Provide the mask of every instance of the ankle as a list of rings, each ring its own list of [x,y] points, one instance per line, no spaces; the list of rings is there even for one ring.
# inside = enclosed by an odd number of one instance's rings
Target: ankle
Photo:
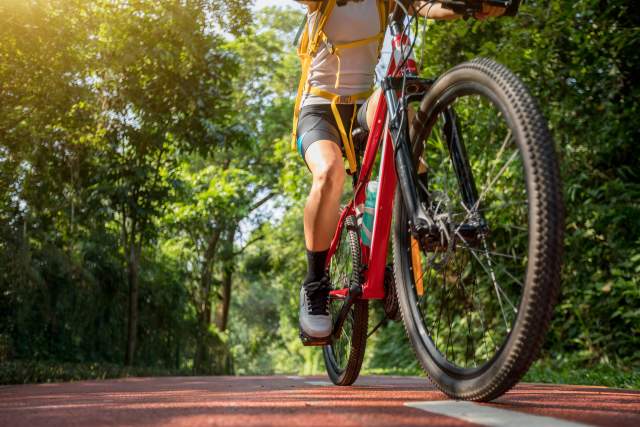
[[[304,286],[310,283],[317,282],[321,281],[326,275],[326,259],[328,254],[328,250],[320,251],[313,251],[307,250],[308,271],[303,283]]]

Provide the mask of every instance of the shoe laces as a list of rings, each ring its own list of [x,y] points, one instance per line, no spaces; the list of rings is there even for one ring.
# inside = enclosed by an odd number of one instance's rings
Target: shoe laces
[[[319,281],[309,283],[304,285],[304,290],[307,301],[307,308],[310,314],[315,315],[329,315],[329,292],[331,288],[328,278],[325,277]]]

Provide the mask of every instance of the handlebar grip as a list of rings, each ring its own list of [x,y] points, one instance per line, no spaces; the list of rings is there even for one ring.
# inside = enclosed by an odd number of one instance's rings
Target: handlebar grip
[[[518,12],[521,1],[522,0],[512,0],[510,5],[508,6],[504,16],[516,16]]]
[[[480,10],[476,7],[470,2],[462,0],[441,0],[440,2],[443,7],[451,10],[455,13],[461,15],[465,17],[472,16],[475,11]]]
[[[468,17],[473,16],[474,13],[481,10],[484,3],[494,6],[503,7],[507,9],[502,16],[514,16],[517,14],[521,1],[522,0],[440,0],[442,6],[453,11],[458,14]]]
[[[482,2],[491,5],[501,7],[506,7],[506,12],[501,16],[516,16],[521,2],[521,0],[485,0]]]

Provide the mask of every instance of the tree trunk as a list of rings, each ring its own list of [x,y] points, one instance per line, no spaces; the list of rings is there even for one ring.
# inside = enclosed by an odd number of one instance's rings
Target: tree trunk
[[[207,245],[201,264],[200,289],[200,300],[196,306],[198,309],[198,324],[196,336],[196,350],[194,358],[194,371],[198,372],[202,370],[202,366],[206,361],[206,338],[211,320],[211,286],[213,278],[213,264],[220,235],[220,230],[216,229],[212,234]]]
[[[213,270],[213,264],[220,235],[220,230],[214,230],[208,243],[201,265],[200,290],[201,302],[201,314],[203,322],[210,322],[210,298]]]
[[[125,358],[125,365],[129,366],[133,365],[135,358],[135,353],[137,342],[138,305],[139,254],[139,250],[135,242],[135,238],[130,234],[128,266],[129,298],[127,340],[127,344]]]
[[[228,323],[228,319],[231,296],[232,277],[234,270],[234,259],[236,255],[234,252],[234,240],[237,229],[240,222],[235,222],[225,231],[224,249],[222,252],[223,274],[221,286],[220,300],[216,308],[216,325],[219,331],[223,332],[227,329]]]
[[[180,341],[181,334],[176,332],[175,337],[175,367],[176,371],[180,370],[181,366],[181,339]]]
[[[233,269],[227,266],[224,270],[221,293],[221,300],[217,308],[216,325],[219,331],[223,332],[227,329],[228,321],[228,317],[231,298],[231,290]]]

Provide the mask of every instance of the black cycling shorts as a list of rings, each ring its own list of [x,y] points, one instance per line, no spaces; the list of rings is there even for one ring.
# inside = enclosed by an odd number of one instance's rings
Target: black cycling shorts
[[[330,104],[305,105],[301,110],[298,122],[297,133],[297,148],[304,161],[306,150],[315,142],[321,140],[329,140],[334,142],[340,147],[344,155],[339,129],[333,114]],[[354,104],[338,104],[338,108],[345,130],[349,132],[352,116],[353,118]],[[366,120],[366,108],[367,102],[355,107],[358,108],[356,122],[354,128],[359,125],[368,131]]]

